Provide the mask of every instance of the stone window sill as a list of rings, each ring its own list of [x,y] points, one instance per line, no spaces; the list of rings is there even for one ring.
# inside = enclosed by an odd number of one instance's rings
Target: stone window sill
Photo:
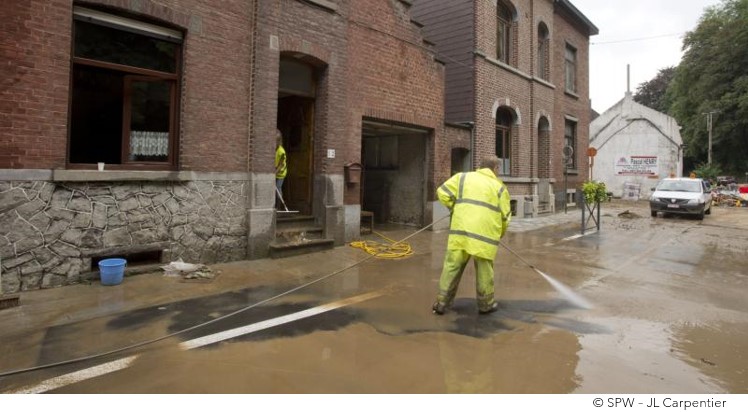
[[[196,172],[190,171],[108,171],[86,170],[74,170],[56,169],[52,171],[51,181],[98,181],[102,182],[127,181],[244,181],[249,180],[249,174],[245,173]]]
[[[566,95],[576,99],[580,99],[580,96],[578,94],[574,92],[569,90],[565,90],[565,93]]]
[[[336,12],[338,10],[338,6],[332,2],[331,1],[323,0],[300,0],[303,2],[318,6],[322,8],[332,12]]]

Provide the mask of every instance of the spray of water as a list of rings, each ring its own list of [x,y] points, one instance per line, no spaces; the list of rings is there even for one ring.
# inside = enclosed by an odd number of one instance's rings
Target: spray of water
[[[528,262],[517,253],[507,246],[502,242],[500,242],[501,246],[518,258],[522,262],[542,276],[555,289],[572,304],[577,307],[584,309],[591,309],[593,306],[585,299],[577,294],[570,288],[559,281],[544,273]]]
[[[593,306],[585,299],[581,296],[576,293],[570,288],[559,281],[555,279],[543,272],[533,267],[533,269],[548,281],[550,285],[571,303],[575,306],[584,309],[592,309]]]

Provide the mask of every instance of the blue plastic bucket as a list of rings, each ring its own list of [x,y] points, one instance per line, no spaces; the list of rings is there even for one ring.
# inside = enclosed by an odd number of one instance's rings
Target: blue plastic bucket
[[[119,258],[102,259],[99,263],[101,285],[117,285],[121,283],[124,276],[124,272],[127,262],[125,259]]]

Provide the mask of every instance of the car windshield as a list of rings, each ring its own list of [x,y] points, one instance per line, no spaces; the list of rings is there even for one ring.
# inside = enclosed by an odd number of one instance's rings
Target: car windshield
[[[657,191],[665,191],[688,192],[695,192],[697,193],[701,191],[701,185],[699,181],[688,181],[670,180],[666,180],[661,182],[657,187]]]

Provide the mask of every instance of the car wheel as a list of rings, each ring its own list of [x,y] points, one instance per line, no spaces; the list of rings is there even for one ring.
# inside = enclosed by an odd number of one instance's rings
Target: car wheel
[[[705,210],[705,214],[707,215],[711,215],[711,204],[708,209]]]
[[[653,210],[651,210],[651,217],[656,218],[657,216],[657,212]]]
[[[705,211],[703,211],[697,215],[697,219],[699,220],[703,220],[705,215]]]

